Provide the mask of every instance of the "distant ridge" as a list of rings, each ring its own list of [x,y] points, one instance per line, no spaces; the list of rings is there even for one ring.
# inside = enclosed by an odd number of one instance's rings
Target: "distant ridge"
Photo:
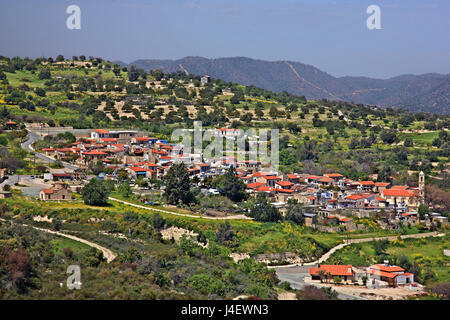
[[[183,72],[198,75],[208,74],[213,77],[246,85],[252,85],[277,92],[285,91],[298,95],[303,95],[310,99],[317,99],[326,98],[334,100],[342,100],[385,107],[393,106],[400,107],[416,112],[423,111],[437,113],[450,114],[450,74],[445,75],[436,73],[432,73],[420,75],[403,75],[384,80],[365,77],[335,77],[312,66],[298,62],[288,61],[268,61],[253,59],[245,57],[235,57],[211,59],[195,56],[191,56],[176,60],[156,59],[142,59],[129,63],[146,70],[153,70],[159,68],[166,72]],[[122,66],[129,65],[120,61],[115,61]]]

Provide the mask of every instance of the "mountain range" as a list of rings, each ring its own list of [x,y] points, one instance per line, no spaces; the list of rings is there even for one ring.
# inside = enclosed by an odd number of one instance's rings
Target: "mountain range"
[[[403,75],[387,79],[377,79],[366,77],[335,77],[313,66],[291,61],[268,61],[253,59],[245,57],[235,57],[211,59],[200,57],[186,57],[178,60],[145,59],[137,60],[129,64],[119,61],[114,62],[122,66],[134,65],[147,71],[159,68],[168,73],[180,71],[201,76],[207,74],[212,77],[245,85],[251,85],[277,92],[284,91],[311,99],[327,98],[333,100],[341,100],[384,107],[398,107],[407,109],[414,112],[424,111],[433,113],[450,114],[450,74],[431,73],[420,75]]]

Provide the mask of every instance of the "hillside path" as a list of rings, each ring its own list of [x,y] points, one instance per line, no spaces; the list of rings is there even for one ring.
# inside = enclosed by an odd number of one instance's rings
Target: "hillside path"
[[[251,220],[253,219],[244,215],[236,215],[221,217],[211,217],[191,215],[189,214],[178,213],[171,211],[160,209],[147,207],[145,206],[136,204],[121,200],[115,198],[109,197],[109,200],[115,201],[124,204],[151,211],[153,211],[165,213],[174,215],[179,216],[204,219],[217,220],[242,219]]]
[[[40,231],[68,238],[72,240],[80,242],[85,244],[91,247],[93,247],[101,251],[109,264],[112,261],[116,258],[116,254],[115,254],[110,250],[97,244],[92,242],[72,235],[66,234],[61,232],[48,229],[41,228],[30,225],[24,224],[21,225],[28,227],[31,227],[39,231]],[[9,220],[2,219],[0,218],[1,221],[7,221]]]

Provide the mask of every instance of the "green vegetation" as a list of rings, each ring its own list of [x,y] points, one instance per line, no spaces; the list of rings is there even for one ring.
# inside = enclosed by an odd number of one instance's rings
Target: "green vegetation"
[[[84,299],[88,298],[105,299],[181,299],[232,298],[241,294],[256,295],[267,300],[276,298],[274,287],[278,281],[274,272],[251,259],[243,260],[236,265],[225,250],[213,242],[206,248],[199,247],[192,239],[184,238],[178,243],[162,239],[159,230],[164,225],[171,225],[168,221],[154,215],[142,216],[132,211],[107,213],[102,210],[82,209],[67,209],[55,211],[55,207],[41,208],[31,204],[20,205],[10,200],[2,209],[2,216],[7,222],[0,221],[0,295],[1,299],[28,298],[55,299]],[[29,227],[22,227],[12,221],[16,219],[30,225],[49,227],[47,222],[36,222],[31,219],[36,212],[67,221],[61,224],[61,231],[71,233],[109,248],[119,255],[112,263],[107,264],[99,251],[67,239],[54,237],[46,233],[37,232]],[[71,264],[80,264],[82,271],[82,289],[73,291],[58,285],[67,276],[66,269]],[[95,216],[102,217],[100,223],[92,220]],[[127,234],[127,239],[115,236],[122,233]],[[23,248],[23,243],[30,244]],[[12,287],[5,285],[12,282]],[[19,275],[15,270],[22,271]]]
[[[382,230],[374,218],[355,219],[355,223],[366,225],[367,231],[323,233],[304,226],[302,204],[290,202],[284,217],[262,196],[247,198],[243,181],[236,177],[234,169],[214,179],[191,179],[183,163],[172,166],[162,182],[135,179],[136,186],[150,186],[152,193],[141,197],[134,195],[125,170],[118,170],[119,184],[92,179],[75,201],[68,203],[45,203],[27,199],[15,193],[14,198],[2,201],[0,215],[8,221],[0,229],[0,255],[0,298],[11,298],[24,293],[31,298],[120,298],[125,299],[232,298],[243,293],[273,299],[277,280],[273,272],[249,258],[236,264],[228,257],[231,252],[257,254],[292,252],[305,261],[312,261],[345,239],[416,233],[421,231],[420,227],[403,227],[399,230]],[[280,174],[295,172],[317,174],[338,172],[351,179],[388,181],[394,184],[416,186],[418,171],[426,173],[426,204],[419,209],[420,216],[433,211],[448,215],[450,208],[450,190],[447,174],[450,157],[449,117],[388,108],[386,110],[342,101],[310,100],[283,92],[278,93],[216,79],[205,85],[200,83],[200,77],[181,73],[164,74],[161,70],[144,71],[133,67],[123,68],[99,58],[65,60],[60,56],[56,62],[51,58],[29,59],[0,57],[0,110],[1,114],[0,149],[0,167],[11,173],[42,173],[48,171],[19,146],[26,137],[25,123],[43,123],[49,126],[72,126],[76,128],[139,128],[159,138],[169,138],[174,129],[192,128],[194,121],[201,121],[204,128],[226,127],[248,129],[278,128],[280,133]],[[448,233],[440,245],[432,239],[366,243],[349,246],[333,255],[328,262],[367,265],[386,258],[413,269],[419,280],[428,284],[449,281],[447,259],[441,256],[441,245],[448,244]],[[113,263],[107,264],[98,252],[73,241],[41,235],[30,240],[31,234],[19,232],[9,221],[20,222],[75,234],[110,248],[119,255]],[[60,262],[81,262],[86,288],[74,294],[58,286],[65,265]],[[75,141],[75,137],[68,132],[44,138],[33,145],[38,151],[48,147],[65,148]],[[170,213],[185,213],[194,216],[209,211],[249,215],[254,220],[215,220],[178,216]],[[196,241],[185,237],[178,243],[162,239],[161,231],[171,225],[198,233]],[[155,202],[148,208],[160,208],[157,204],[168,204],[164,213],[135,208],[108,200],[110,194],[117,198],[142,205],[150,199]],[[305,289],[298,299],[316,297],[334,299],[334,292],[309,292]],[[88,167],[89,173],[112,172],[100,161]],[[221,195],[205,196],[199,188],[217,188]],[[35,215],[54,218],[54,224],[32,221]],[[24,262],[17,265],[20,270],[12,270],[10,259]],[[13,283],[14,290],[5,289],[4,283]],[[199,247],[196,242],[209,243],[207,248]],[[55,162],[52,167],[62,167],[62,162]],[[17,279],[13,278],[16,271],[23,275]],[[18,125],[6,124],[12,120]],[[29,241],[31,246],[20,245]]]
[[[108,201],[109,194],[109,190],[106,185],[102,180],[98,180],[94,178],[90,180],[88,184],[83,188],[81,193],[85,204],[90,205],[99,206],[103,206],[107,205]]]
[[[168,172],[164,177],[164,181],[163,182],[165,186],[164,196],[169,204],[188,204],[194,200],[190,185],[189,174],[186,168],[184,163],[181,163],[172,165]]]
[[[352,244],[334,253],[326,262],[332,264],[336,263],[349,264],[357,266],[367,266],[376,263],[381,263],[385,260],[389,260],[390,263],[402,266],[409,272],[414,273],[416,281],[426,284],[430,284],[444,282],[450,282],[450,274],[448,266],[450,262],[450,257],[444,255],[444,249],[449,247],[450,239],[448,231],[443,238],[439,237],[431,237],[423,239],[398,239],[394,241],[380,241]]]

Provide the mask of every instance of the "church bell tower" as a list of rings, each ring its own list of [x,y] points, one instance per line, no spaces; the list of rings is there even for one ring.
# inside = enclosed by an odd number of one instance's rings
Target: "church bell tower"
[[[425,201],[425,176],[423,171],[422,170],[419,174],[419,183],[418,181],[419,189],[419,199],[422,205]]]

